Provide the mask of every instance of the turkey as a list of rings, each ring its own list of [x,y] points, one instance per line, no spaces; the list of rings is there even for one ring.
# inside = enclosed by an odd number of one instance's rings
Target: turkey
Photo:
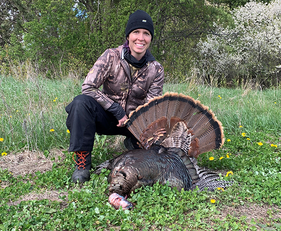
[[[219,175],[207,169],[201,168],[197,165],[196,158],[202,153],[220,148],[224,142],[223,128],[219,120],[218,121],[213,112],[199,102],[191,97],[175,93],[167,93],[162,96],[154,98],[131,113],[126,124],[131,133],[138,139],[141,149],[130,150],[111,160],[105,162],[98,166],[95,172],[98,174],[104,168],[111,170],[108,177],[109,187],[109,193],[115,195],[109,201],[115,208],[119,208],[119,201],[126,202],[126,199],[134,190],[143,186],[151,186],[157,182],[161,184],[169,184],[170,187],[175,187],[179,190],[191,190],[197,187],[202,191],[205,187],[209,190],[213,190],[219,187],[224,188],[233,183],[219,179]],[[133,206],[129,202],[124,208],[130,208]],[[119,199],[116,195],[120,195]]]

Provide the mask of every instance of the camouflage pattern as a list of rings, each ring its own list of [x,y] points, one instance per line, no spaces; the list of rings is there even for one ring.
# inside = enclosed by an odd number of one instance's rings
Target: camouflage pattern
[[[128,116],[131,111],[136,110],[136,107],[145,103],[157,96],[161,96],[163,91],[164,77],[164,70],[161,64],[156,61],[148,62],[144,67],[132,71],[133,75],[131,77],[131,69],[127,61],[123,57],[122,50],[124,46],[119,46],[118,48],[108,49],[100,56],[89,72],[82,86],[82,93],[92,97],[106,110],[115,102],[119,103],[125,111]],[[103,85],[102,90],[98,89]]]

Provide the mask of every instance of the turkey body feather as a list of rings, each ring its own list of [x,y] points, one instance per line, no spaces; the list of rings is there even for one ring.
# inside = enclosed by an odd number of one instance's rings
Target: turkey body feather
[[[109,189],[109,193],[118,193],[119,195],[126,196],[136,189],[145,186],[151,186],[157,182],[161,184],[165,184],[169,183],[169,186],[175,187],[179,190],[183,189],[188,190],[192,184],[192,180],[188,171],[188,170],[180,157],[175,153],[167,151],[166,149],[160,146],[154,146],[149,150],[139,150],[137,149],[129,151],[121,155],[114,159],[108,169],[112,170],[111,171],[108,178],[110,184]]]

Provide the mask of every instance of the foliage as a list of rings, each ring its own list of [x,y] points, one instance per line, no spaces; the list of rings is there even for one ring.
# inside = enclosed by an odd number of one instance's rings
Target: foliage
[[[151,2],[147,0],[143,1],[129,0],[112,1],[106,0],[101,1],[63,0],[58,1],[52,0],[32,0],[32,5],[29,1],[15,0],[9,2],[5,0],[6,14],[12,8],[13,15],[17,16],[17,21],[13,22],[10,18],[5,18],[6,25],[20,25],[18,29],[14,28],[10,31],[6,27],[7,38],[0,49],[0,68],[3,74],[14,74],[11,70],[13,66],[25,65],[25,61],[29,60],[34,68],[41,74],[50,78],[62,77],[74,72],[78,72],[77,77],[84,76],[96,60],[107,48],[120,46],[125,40],[125,28],[129,15],[137,9],[143,9],[151,15],[155,26],[155,37],[151,46],[152,53],[164,66],[167,72],[176,78],[183,80],[189,71],[192,55],[191,48],[194,47],[199,38],[206,35],[212,28],[213,21],[225,21],[225,11],[209,5],[205,5],[205,1],[181,1],[177,0],[169,1],[161,0]]]
[[[66,115],[64,108],[67,102],[70,102],[79,92],[81,83],[70,79],[62,81],[54,80],[53,81],[40,78],[36,78],[27,80],[26,81],[16,80],[10,77],[0,77],[0,95],[1,99],[0,110],[0,122],[1,120],[0,130],[5,132],[0,134],[4,140],[0,149],[2,151],[4,146],[6,152],[26,148],[32,150],[40,149],[41,150],[47,150],[51,147],[58,146],[65,148],[67,147],[67,140],[69,137],[65,123]]]
[[[240,7],[232,11],[234,23],[233,27],[223,27],[215,24],[216,30],[215,34],[208,36],[207,40],[199,43],[196,50],[198,55],[196,62],[196,66],[200,77],[205,81],[209,82],[216,81],[220,84],[233,86],[243,84],[247,82],[254,81],[262,86],[278,85],[278,76],[277,81],[275,66],[280,65],[280,37],[281,25],[280,14],[281,16],[280,0],[277,0],[267,4],[252,2],[247,3],[244,7]]]
[[[220,86],[230,86],[243,85],[248,82],[255,83],[265,86],[277,85],[280,81],[280,73],[276,74],[275,66],[280,65],[280,51],[278,34],[280,33],[280,1],[265,0],[254,2],[243,0],[230,1],[226,0],[195,1],[179,0],[173,0],[168,2],[164,0],[151,1],[123,0],[114,1],[106,0],[99,1],[65,0],[26,0],[4,0],[0,3],[3,10],[0,12],[1,26],[0,51],[0,74],[17,76],[21,78],[28,78],[32,69],[39,75],[50,78],[61,78],[67,76],[78,78],[85,76],[96,60],[107,48],[120,46],[124,41],[124,32],[129,15],[137,9],[143,9],[151,15],[155,26],[155,37],[151,45],[151,50],[156,59],[162,63],[165,69],[166,77],[166,82],[184,82],[191,77],[205,83],[216,84]]]
[[[219,6],[226,6],[230,8],[232,11],[235,7],[236,8],[240,6],[243,6],[249,2],[251,2],[251,0],[235,0],[237,1],[229,0],[211,0],[208,2],[212,2],[210,3],[215,4]],[[268,3],[272,1],[270,0],[258,0],[255,2],[259,2]]]
[[[193,47],[195,46],[199,39],[205,36],[212,30],[212,25],[214,21],[216,22],[220,20],[222,22],[227,21],[227,14],[222,10],[205,4],[205,1],[199,0],[201,1],[169,1],[169,4],[165,1],[159,1],[157,12],[152,12],[153,18],[156,25],[156,38],[152,48],[153,52],[163,65],[166,73],[167,80],[177,82],[185,81],[187,76],[189,75],[192,63],[191,61],[193,56]]]
[[[2,0],[0,3],[0,9],[1,7],[0,16],[0,20],[1,24],[0,31],[1,36],[0,37],[0,47],[4,47],[6,45],[10,45],[12,44],[11,37],[13,35],[19,38],[18,42],[19,41],[21,41],[21,34],[23,30],[23,23],[31,19],[30,14],[31,13],[26,10],[28,3],[29,5],[30,1],[12,0]]]

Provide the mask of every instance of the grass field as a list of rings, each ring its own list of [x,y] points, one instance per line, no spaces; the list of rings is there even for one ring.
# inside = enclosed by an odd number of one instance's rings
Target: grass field
[[[166,85],[164,91],[181,92],[199,100],[213,111],[224,127],[226,141],[222,149],[200,155],[198,164],[220,172],[223,178],[234,180],[235,184],[229,188],[213,192],[177,191],[166,186],[156,185],[138,190],[129,200],[136,204],[133,211],[114,210],[108,203],[106,171],[99,175],[92,174],[90,181],[82,186],[71,183],[71,177],[74,166],[71,153],[67,153],[69,134],[65,125],[66,115],[64,108],[76,95],[80,94],[82,80],[65,79],[61,80],[34,79],[18,80],[8,77],[0,77],[0,184],[0,230],[281,230],[281,167],[280,163],[281,155],[281,90],[271,89],[266,90],[236,89],[226,89],[192,84]],[[93,166],[120,153],[124,150],[121,137],[97,136],[93,152]]]

